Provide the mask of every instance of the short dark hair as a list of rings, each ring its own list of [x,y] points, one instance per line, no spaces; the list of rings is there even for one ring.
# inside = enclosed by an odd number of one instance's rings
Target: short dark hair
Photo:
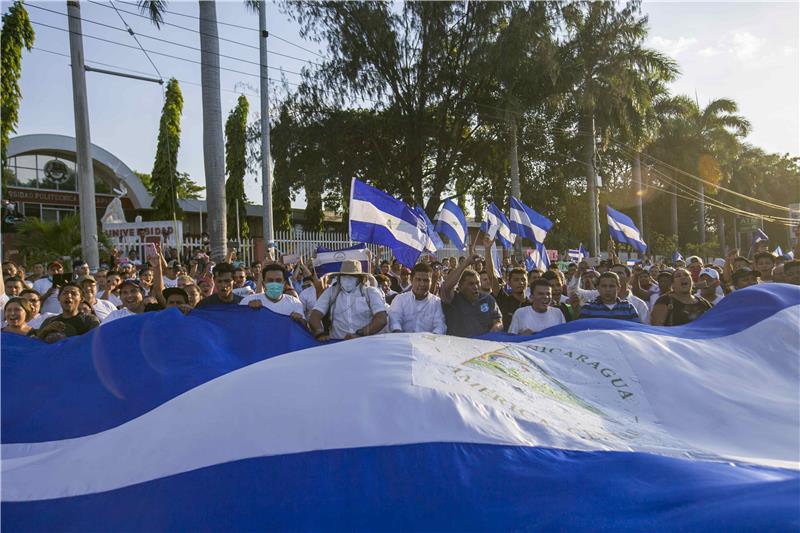
[[[549,281],[556,280],[560,282],[563,282],[561,271],[549,270],[542,274],[541,279]],[[535,280],[534,285],[535,282],[539,280]]]
[[[215,265],[213,269],[213,277],[216,278],[223,274],[229,274],[233,275],[234,271],[234,267],[229,263],[223,262]]]
[[[262,264],[258,261],[252,261],[250,265],[251,268],[256,266],[260,266]]]
[[[12,297],[7,301],[5,305],[8,306],[9,304],[16,303],[22,307],[26,314],[25,319],[26,323],[33,318],[33,310],[32,305],[27,299],[20,297]]]
[[[378,274],[374,276],[378,284],[385,282],[390,283],[391,283],[391,281],[389,277],[383,274]]]
[[[39,297],[41,297],[40,293],[34,289],[30,288],[25,288],[27,289],[23,289],[20,293],[20,296],[22,296],[29,293],[34,294]]]
[[[246,271],[245,267],[241,264],[237,264],[233,269],[233,271],[234,273],[239,271],[246,272]]]
[[[618,286],[621,284],[619,277],[616,273],[609,271],[608,271],[601,274],[600,275],[598,279],[598,284],[604,279],[613,279]]]
[[[773,264],[775,264],[775,256],[771,254],[773,253],[767,252],[760,252],[754,255],[754,262],[757,262],[759,259],[766,258],[770,259]]]
[[[111,276],[121,276],[120,272],[117,271],[112,269],[112,270],[107,271],[106,276],[107,278]]]
[[[139,276],[140,275],[145,272],[148,271],[154,272],[154,270],[151,266],[147,265],[140,268],[139,272]]]
[[[268,272],[275,271],[279,271],[283,274],[284,281],[288,281],[289,275],[288,269],[282,264],[278,263],[269,263],[262,268],[262,280]],[[236,269],[237,271],[243,269]]]
[[[541,269],[535,268],[527,272],[527,274],[529,278],[531,274],[535,272],[539,274],[540,276],[544,273]]]
[[[470,268],[465,268],[467,269],[464,269],[458,282],[460,284],[465,278],[470,277],[474,277],[480,280],[480,278],[479,274],[475,270]]]
[[[511,268],[508,272],[508,279],[510,280],[512,276],[517,275],[521,275],[525,277],[527,280],[527,273],[524,268],[520,267],[513,267],[515,268]]]
[[[549,280],[543,277],[533,281],[530,288],[532,294],[536,287],[545,287],[549,289],[551,288],[551,286]]]
[[[73,287],[77,289],[81,294],[83,294],[82,287],[75,282],[70,281],[64,284],[60,287],[60,293],[63,293],[64,289],[71,287]]]
[[[432,274],[433,273],[433,269],[430,264],[426,263],[418,263],[411,269],[411,274],[412,278],[417,272]]]
[[[175,287],[170,287],[163,290],[162,293],[165,301],[171,296],[176,294],[183,297],[185,302],[188,303],[189,300],[188,295],[183,288]]]
[[[23,279],[19,276],[14,275],[16,276],[11,276],[4,279],[4,283],[13,282],[19,282],[25,285]]]

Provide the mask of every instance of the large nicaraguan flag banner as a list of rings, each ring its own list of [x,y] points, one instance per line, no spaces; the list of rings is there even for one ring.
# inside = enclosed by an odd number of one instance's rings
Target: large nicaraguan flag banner
[[[647,250],[647,245],[643,240],[640,231],[635,225],[631,218],[607,205],[607,216],[610,236],[617,242],[631,245],[635,249],[640,253],[645,253]]]
[[[316,273],[320,277],[324,275],[341,271],[342,262],[346,260],[353,260],[361,262],[362,271],[369,272],[369,251],[364,243],[360,243],[353,246],[340,249],[333,249],[323,246],[319,246],[316,250],[316,254],[313,260],[313,266]]]
[[[349,215],[350,239],[355,241],[378,244],[389,247],[400,263],[410,268],[415,265],[420,254],[429,247],[430,242],[424,223],[409,206],[385,193],[354,178],[352,182]]]
[[[174,309],[122,319],[84,335],[49,346],[21,336],[2,334],[2,526],[4,531],[587,531],[796,532],[800,526],[800,416],[797,337],[800,318],[800,287],[772,284],[736,291],[691,325],[665,328],[601,319],[573,321],[533,337],[491,336],[475,340],[427,334],[391,334],[322,345],[287,317],[246,307],[198,310],[184,316]]]

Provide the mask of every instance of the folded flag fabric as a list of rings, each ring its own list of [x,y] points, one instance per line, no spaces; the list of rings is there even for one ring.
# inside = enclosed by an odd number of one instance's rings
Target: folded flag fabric
[[[552,228],[553,224],[549,219],[530,208],[515,197],[511,197],[510,206],[510,229],[515,234],[527,238],[532,242],[543,243],[548,231]]]
[[[503,531],[694,532],[797,531],[800,492],[800,401],[795,326],[800,318],[800,288],[783,284],[764,284],[736,291],[688,326],[665,328],[604,319],[573,321],[528,338],[493,333],[477,340],[425,334],[391,334],[321,345],[288,317],[245,307],[204,310],[184,316],[175,310],[137,315],[51,346],[17,335],[2,334],[2,514],[4,531]]]
[[[676,250],[673,254],[672,259],[672,263],[674,264],[678,262],[679,261],[685,261],[684,258],[678,250]]]
[[[467,243],[467,225],[466,218],[463,212],[457,204],[451,200],[446,200],[443,205],[439,214],[435,226],[436,231],[445,235],[456,248],[463,250]]]
[[[419,256],[429,245],[429,239],[423,222],[409,206],[378,189],[370,186],[354,178],[352,181],[349,216],[350,238],[354,241],[377,244],[389,247],[399,262],[409,268],[413,268]]]
[[[313,267],[318,277],[327,274],[341,271],[341,262],[347,260],[355,260],[360,262],[362,267],[362,271],[369,272],[369,252],[365,244],[361,243],[353,246],[340,249],[333,249],[322,246],[318,246],[313,262]]]
[[[647,250],[647,245],[643,240],[639,230],[628,216],[608,206],[607,207],[607,213],[609,229],[609,233],[614,240],[620,243],[629,244],[640,253],[645,253]]]
[[[773,256],[774,255],[778,257],[782,257],[784,254],[781,247],[779,246],[777,246],[773,252]]]
[[[414,210],[421,220],[424,222],[427,236],[429,237],[431,246],[430,246],[425,250],[430,253],[435,253],[437,249],[443,248],[444,244],[436,231],[432,222],[425,211],[420,205],[416,205]]]
[[[756,229],[753,234],[752,241],[753,244],[755,244],[762,241],[767,241],[770,239],[769,238],[765,232],[760,228],[756,228]]]
[[[526,268],[528,272],[537,269],[542,271],[546,271],[550,264],[546,249],[543,244],[536,242],[533,248],[528,250],[526,255],[525,262]]]
[[[501,210],[492,202],[487,209],[486,219],[481,225],[480,230],[487,235],[489,239],[497,239],[504,248],[508,249],[512,248],[516,236],[511,230],[509,221]]]

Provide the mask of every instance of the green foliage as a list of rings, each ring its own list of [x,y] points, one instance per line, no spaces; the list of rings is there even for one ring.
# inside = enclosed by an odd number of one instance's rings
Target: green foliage
[[[164,104],[160,121],[158,140],[154,164],[148,189],[153,196],[152,208],[157,219],[169,219],[180,216],[182,211],[177,201],[179,197],[179,182],[177,170],[177,162],[180,143],[180,123],[183,106],[183,99],[178,82],[173,77],[167,84]]]
[[[650,232],[648,238],[648,251],[651,255],[658,256],[662,256],[671,259],[672,255],[678,248],[678,244],[675,236],[670,236],[655,232]],[[688,254],[684,253],[683,255],[687,256]]]
[[[247,170],[247,118],[249,110],[248,100],[244,95],[240,95],[236,106],[231,110],[225,125],[226,172],[228,177],[226,183],[227,225],[229,238],[238,238],[236,221],[237,205],[239,214],[241,237],[246,237],[250,234],[246,214],[246,197],[244,189],[244,177]]]
[[[196,184],[190,177],[188,173],[178,171],[176,180],[177,188],[177,197],[179,200],[188,199],[199,199],[205,187]],[[134,171],[150,194],[153,195],[152,177],[148,174]]]
[[[2,165],[5,166],[6,152],[10,134],[15,132],[19,118],[18,114],[20,101],[22,97],[19,82],[22,71],[21,57],[23,48],[30,51],[34,43],[35,34],[22,1],[15,1],[2,17],[2,29],[0,33],[0,136],[2,160]]]
[[[60,222],[46,221],[33,217],[28,217],[17,226],[16,231],[19,237],[21,255],[25,257],[28,264],[40,262],[44,263],[64,257],[78,258],[81,254],[81,243],[80,218],[77,214],[64,217]],[[100,243],[101,261],[108,261],[109,254],[111,249],[111,242],[105,234],[100,232]]]

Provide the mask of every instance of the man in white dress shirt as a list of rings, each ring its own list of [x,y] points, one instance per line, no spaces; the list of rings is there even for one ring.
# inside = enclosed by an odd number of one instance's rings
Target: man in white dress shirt
[[[426,332],[438,334],[444,334],[446,330],[446,324],[440,298],[430,293],[433,279],[433,269],[428,263],[419,263],[411,270],[411,290],[397,295],[393,300],[388,313],[389,327],[392,332]]]

